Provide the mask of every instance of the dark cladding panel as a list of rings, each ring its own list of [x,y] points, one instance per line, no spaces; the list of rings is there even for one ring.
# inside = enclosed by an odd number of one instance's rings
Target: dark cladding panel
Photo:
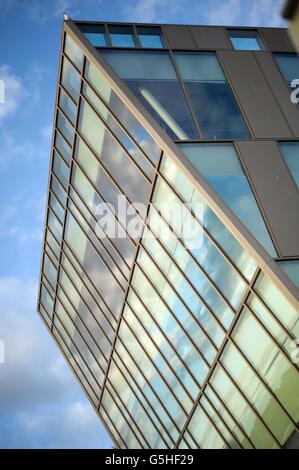
[[[163,27],[170,48],[179,50],[186,49],[196,49],[196,46],[191,34],[190,30],[188,26],[181,26],[169,25]]]
[[[218,55],[231,81],[233,87],[239,99],[240,105],[246,116],[256,138],[288,138],[292,137],[291,132],[267,81],[260,68],[256,60],[253,52],[227,51],[220,51]]]
[[[290,91],[277,66],[270,53],[268,52],[260,52],[255,54],[257,60],[276,97],[283,112],[295,137],[299,137],[299,109],[296,105],[291,102],[290,95]]]
[[[272,141],[239,141],[237,144],[240,150],[240,156],[248,172],[260,202],[263,208],[281,252],[281,256],[299,256],[299,220],[298,216],[299,196],[293,181],[283,161],[282,157],[276,144]]]
[[[261,28],[260,30],[266,42],[269,49],[274,52],[295,52],[294,48],[290,40],[286,29]]]
[[[211,50],[222,49],[232,49],[231,43],[227,35],[225,27],[196,26],[190,27],[190,29],[197,47],[199,49]]]

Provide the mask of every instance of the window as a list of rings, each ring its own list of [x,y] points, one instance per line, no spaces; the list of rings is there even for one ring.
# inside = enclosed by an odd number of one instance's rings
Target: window
[[[61,78],[61,82],[63,86],[65,89],[73,99],[73,100],[77,102],[78,96],[80,90],[81,78],[79,74],[75,68],[73,67],[68,59],[64,58],[63,61],[62,71]]]
[[[226,80],[215,53],[197,53],[179,52],[175,54],[175,59],[189,96],[194,112],[202,131],[204,139],[209,139],[213,140],[222,139],[248,139],[249,135],[245,125],[236,101]]]
[[[266,50],[265,46],[258,32],[253,30],[229,30],[230,39],[233,45],[235,50],[244,50],[255,51]]]
[[[196,130],[184,96],[169,55],[163,52],[123,51],[105,51],[101,51],[104,57],[112,67],[131,89],[163,128],[169,134],[171,138],[179,140],[193,140],[197,138]]]
[[[59,96],[59,106],[67,117],[68,117],[72,124],[75,125],[76,115],[76,106],[74,103],[62,89],[60,89]]]
[[[84,34],[93,46],[98,47],[102,47],[107,45],[106,37],[105,33],[105,29],[103,25],[91,24],[77,24],[80,29]]]
[[[286,54],[279,53],[275,53],[274,56],[278,65],[279,68],[284,78],[288,84],[291,89],[291,84],[292,80],[297,79],[299,79],[299,55],[295,54],[291,54],[285,53]]]
[[[272,256],[276,256],[275,250],[260,212],[246,177],[240,164],[235,150],[232,144],[181,144],[182,149],[186,155],[208,182],[213,189],[221,196],[226,203],[253,234],[257,239]]]
[[[299,260],[288,260],[286,261],[279,261],[278,263],[287,275],[298,288],[299,288]]]
[[[282,153],[286,163],[291,173],[296,184],[298,189],[299,189],[299,142],[280,142],[279,145],[280,149]]]
[[[58,129],[62,134],[65,138],[67,142],[71,145],[74,137],[74,130],[73,128],[64,116],[59,112],[57,114],[57,122],[56,124]]]
[[[152,27],[137,27],[138,36],[142,47],[145,48],[164,48],[165,46],[163,37],[160,28]]]
[[[112,46],[119,47],[124,47],[135,48],[136,46],[134,38],[134,34],[133,29],[131,26],[109,26],[110,39],[111,39]]]
[[[85,68],[85,75],[90,84],[91,84],[101,98],[117,118],[125,129],[126,129],[152,161],[155,165],[161,153],[160,148],[139,122],[125,106],[118,96],[111,88],[101,74],[99,73],[94,65],[87,61]]]
[[[64,50],[68,57],[79,70],[81,70],[83,65],[84,56],[81,50],[69,35],[66,35],[65,39]]]

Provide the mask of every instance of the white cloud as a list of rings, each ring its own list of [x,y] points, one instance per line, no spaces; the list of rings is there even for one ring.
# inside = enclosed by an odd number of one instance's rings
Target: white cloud
[[[188,0],[129,0],[122,3],[122,14],[125,20],[144,22],[186,23],[195,24],[252,25],[275,26],[280,26],[284,23],[281,17],[281,10],[284,0],[243,0],[228,0],[225,2],[218,0],[199,0],[191,2]]]
[[[21,80],[18,76],[14,74],[10,66],[6,64],[0,66],[0,80],[2,80],[4,84],[4,102],[0,104],[0,121],[9,116],[13,115],[16,111],[22,100],[26,97],[27,93]]]
[[[0,282],[0,339],[4,341],[6,348],[6,364],[0,364],[0,381],[1,385],[0,404],[0,448],[22,447],[26,448],[37,447],[41,448],[78,447],[110,447],[110,440],[102,429],[99,419],[77,384],[68,367],[36,312],[37,282],[33,279],[22,279],[14,277],[1,277]]]
[[[52,0],[50,1],[32,0],[24,2],[24,0],[2,0],[0,15],[5,16],[12,11],[21,10],[24,12],[28,19],[36,23],[42,23],[53,18],[62,18],[63,13],[66,12],[71,15],[75,16],[79,15],[82,8],[82,1],[78,0]],[[85,0],[84,4],[87,4],[91,6],[99,6],[102,2],[102,0]]]

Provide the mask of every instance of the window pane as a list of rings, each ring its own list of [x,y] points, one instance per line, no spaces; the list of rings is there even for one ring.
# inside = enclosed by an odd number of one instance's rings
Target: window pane
[[[130,47],[134,48],[135,46],[134,38],[133,33],[133,28],[129,26],[109,26],[109,31],[112,44],[112,46],[119,47]]]
[[[299,56],[295,54],[281,54],[275,53],[274,56],[283,76],[290,87],[291,87],[291,83],[293,79],[298,79],[299,77]]]
[[[223,250],[231,259],[249,282],[252,278],[257,266],[253,260],[239,244],[201,197],[189,180],[179,169],[172,159],[164,154],[162,162],[160,169],[162,173],[180,195],[185,202],[191,204],[191,208],[195,208],[197,204],[200,204],[202,208],[202,218],[199,220],[203,226],[212,236],[216,240]]]
[[[236,101],[222,71],[215,53],[199,53],[177,52],[175,55],[175,59],[186,88],[188,92],[193,109],[202,131],[205,139],[217,140],[218,139],[248,139],[249,135],[239,109]]]
[[[299,288],[299,261],[293,260],[289,261],[279,261],[278,263],[295,285]]]
[[[299,320],[298,311],[289,302],[286,298],[267,276],[263,273],[260,273],[256,282],[255,283],[254,288],[259,294],[264,301],[270,309],[287,328],[297,339],[299,336]]]
[[[49,204],[52,209],[61,222],[62,224],[64,220],[64,211],[57,199],[53,194],[50,194],[49,200]]]
[[[259,418],[253,411],[243,396],[226,373],[221,366],[217,366],[210,381],[211,385],[225,404],[227,408],[235,419],[242,427],[256,448],[263,449],[278,448],[278,445]]]
[[[77,22],[77,25],[87,38],[93,46],[98,47],[106,46],[106,42],[105,29],[103,25],[89,24],[82,24],[84,23],[78,24]]]
[[[51,181],[51,189],[59,201],[61,202],[62,206],[64,206],[65,208],[66,204],[67,196],[65,191],[56,178],[52,176]]]
[[[56,131],[55,140],[55,146],[56,148],[64,159],[66,160],[66,162],[70,163],[71,157],[71,149],[70,147],[63,137],[57,132]]]
[[[261,38],[257,31],[245,30],[230,30],[229,32],[232,44],[236,50],[252,50],[254,51],[265,50],[265,47]]]
[[[239,162],[236,152],[232,144],[182,144],[181,147],[186,155],[211,186],[223,199],[269,253],[272,257],[276,256],[275,250],[260,212],[246,177]]]
[[[65,57],[64,57],[63,61],[61,78],[61,82],[64,87],[72,98],[77,102],[78,99],[78,95],[80,90],[81,78],[79,74],[76,69],[72,66],[69,60]]]
[[[53,307],[54,303],[52,298],[43,285],[42,287],[41,285],[41,295],[40,293],[41,298],[41,302],[43,306],[47,312],[50,317],[52,318],[53,311]]]
[[[51,231],[54,235],[57,240],[60,241],[62,233],[62,226],[55,215],[49,209],[48,214],[48,220],[47,222],[49,227]]]
[[[102,121],[97,116],[90,106],[83,101],[80,108],[79,122],[78,126],[81,133],[93,149],[101,162],[107,169],[112,176],[122,188],[123,192],[131,202],[138,202],[147,203],[149,196],[150,186],[138,170],[135,164],[131,161],[122,148],[107,130]]]
[[[241,316],[233,332],[233,336],[236,342],[245,355],[262,377],[296,423],[299,419],[299,403],[298,399],[299,391],[299,375],[293,364],[286,357],[279,349],[274,342],[249,311],[245,307]]]
[[[196,139],[197,135],[193,121],[170,58],[167,53],[134,51],[130,52],[124,51],[102,51],[103,56],[141,101],[148,110],[169,135],[174,139],[183,140]]]
[[[62,89],[60,89],[59,98],[59,106],[60,108],[69,119],[72,123],[74,125],[75,125],[76,115],[76,111],[77,109],[74,103],[67,95]]]
[[[47,255],[45,254],[44,256],[43,271],[47,279],[50,283],[53,289],[55,289],[57,280],[57,271],[55,267]]]
[[[71,146],[73,141],[74,135],[74,130],[73,128],[67,119],[59,112],[58,111],[57,118],[57,127],[62,134],[68,142]]]
[[[74,41],[69,35],[65,35],[65,41],[64,50],[65,52],[71,60],[78,68],[80,71],[82,68],[84,56],[81,50]]]
[[[162,34],[159,28],[151,27],[137,27],[138,34],[142,48],[164,48],[164,40],[162,36]]]
[[[268,426],[281,444],[283,445],[286,440],[294,429],[294,425],[280,406],[260,380],[238,350],[233,344],[229,344],[226,348],[222,356],[221,360],[227,371],[235,381],[257,411],[263,420]]]
[[[77,222],[69,212],[68,214],[65,232],[65,239],[73,249],[77,258],[97,288],[115,316],[118,317],[121,311],[124,294],[124,292],[119,285],[107,267],[96,253],[94,248],[89,241]],[[99,284],[99,278],[101,281]]]
[[[154,163],[156,163],[161,153],[161,150],[156,143],[143,127],[128,109],[112,89],[102,75],[97,70],[95,66],[89,62],[87,62],[85,68],[85,76],[103,100],[118,119],[123,126],[131,135],[143,150]]]
[[[286,163],[293,177],[298,189],[299,189],[299,142],[280,142],[279,145],[280,149],[282,153]]]
[[[56,152],[54,152],[53,167],[53,171],[55,175],[64,187],[66,190],[68,186],[68,181],[69,169],[62,159],[60,157]]]
[[[154,170],[152,165],[150,165],[145,157],[134,142],[122,128],[107,108],[94,92],[91,87],[84,84],[83,89],[83,93],[92,104],[108,127],[113,133],[116,137],[119,142],[125,147],[127,151],[139,167],[149,178],[153,177]]]
[[[204,449],[223,449],[228,447],[219,434],[214,426],[200,406],[198,405],[196,409],[193,414],[192,418],[188,426],[188,430],[190,433],[196,440],[200,447]]]

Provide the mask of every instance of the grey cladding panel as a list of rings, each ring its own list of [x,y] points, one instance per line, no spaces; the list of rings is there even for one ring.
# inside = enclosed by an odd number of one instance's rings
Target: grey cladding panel
[[[196,46],[191,34],[190,30],[188,26],[173,26],[167,25],[163,27],[163,28],[169,44],[170,48],[175,49],[196,49]]]
[[[239,141],[237,145],[240,151],[240,156],[249,175],[256,193],[276,240],[282,256],[299,256],[299,197],[298,192],[290,175],[287,169],[275,141]]]
[[[255,54],[258,62],[273,91],[288,122],[295,137],[299,137],[299,110],[298,106],[292,103],[290,97],[290,92],[288,87],[285,81],[281,75],[274,60],[269,52],[260,52]]]
[[[291,132],[277,102],[267,81],[261,70],[253,52],[227,51],[220,51],[218,55],[226,71],[234,89],[238,97],[243,111],[256,138],[288,138],[292,137]]]
[[[189,28],[190,29],[198,49],[209,49],[213,50],[220,49],[232,49],[231,43],[227,35],[225,27],[210,27],[198,26],[194,26]]]
[[[294,48],[290,40],[286,29],[278,29],[264,28],[260,28],[261,32],[264,38],[269,49],[274,52],[294,52]]]

